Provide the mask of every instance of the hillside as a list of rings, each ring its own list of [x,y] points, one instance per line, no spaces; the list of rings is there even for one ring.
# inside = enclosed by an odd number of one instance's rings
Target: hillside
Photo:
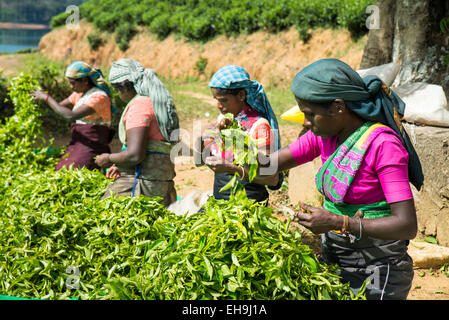
[[[309,0],[305,1],[291,0],[216,0],[212,2],[207,0],[88,0],[80,8],[81,17],[92,23],[99,31],[118,32],[115,36],[117,42],[124,51],[127,47],[127,43],[134,35],[138,26],[147,27],[162,40],[170,34],[176,34],[193,41],[207,41],[220,34],[232,35],[255,32],[261,30],[272,32],[278,32],[294,27],[300,32],[302,38],[306,40],[309,36],[309,29],[319,27],[348,29],[355,38],[367,33],[366,22],[368,17],[367,8],[374,0]],[[63,12],[51,20],[52,27],[63,26],[69,13]]]
[[[74,60],[83,60],[94,65],[100,66],[107,70],[114,60],[125,57],[136,59],[146,67],[150,67],[164,77],[185,79],[192,78],[208,79],[217,70],[225,64],[237,64],[242,66],[250,73],[251,77],[258,80],[266,86],[288,86],[296,73],[306,65],[318,59],[331,57],[343,60],[354,68],[358,68],[366,41],[366,35],[354,43],[348,30],[317,29],[313,32],[308,42],[300,40],[298,31],[294,28],[274,34],[269,32],[259,31],[249,34],[243,34],[237,37],[219,36],[205,43],[193,42],[171,35],[162,40],[144,28],[129,42],[129,48],[124,52],[120,50],[113,37],[108,33],[97,33],[101,39],[101,44],[95,51],[88,40],[88,36],[94,32],[94,25],[85,21],[81,21],[79,29],[57,28],[43,37],[39,45],[39,49],[44,55],[53,60],[63,61],[67,64]]]

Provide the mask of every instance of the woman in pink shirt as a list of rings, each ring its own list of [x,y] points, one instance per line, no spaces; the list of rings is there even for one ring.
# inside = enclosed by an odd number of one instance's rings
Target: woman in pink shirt
[[[304,127],[310,130],[293,143],[270,155],[264,162],[266,166],[276,164],[279,173],[320,157],[323,165],[316,176],[317,189],[324,197],[323,207],[319,208],[301,204],[303,212],[296,213],[295,220],[317,234],[321,234],[322,244],[322,259],[328,264],[338,264],[343,282],[349,282],[352,291],[357,292],[367,283],[365,293],[368,299],[406,299],[413,279],[413,262],[407,251],[408,241],[416,236],[417,228],[417,219],[410,182],[419,190],[423,182],[423,176],[419,159],[398,117],[403,114],[405,105],[395,93],[384,85],[378,77],[370,76],[363,79],[348,65],[336,59],[324,59],[311,64],[296,75],[291,88],[297,102],[305,116]]]

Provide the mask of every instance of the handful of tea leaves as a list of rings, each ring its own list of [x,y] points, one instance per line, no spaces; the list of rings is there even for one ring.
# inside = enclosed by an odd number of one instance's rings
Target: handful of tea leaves
[[[219,133],[216,139],[217,144],[222,154],[228,154],[232,152],[233,158],[233,164],[243,167],[248,168],[248,179],[250,182],[257,176],[258,163],[257,158],[259,150],[258,149],[258,140],[252,138],[247,130],[236,121],[233,114],[228,113],[218,118],[218,125]],[[241,173],[236,172],[231,180],[219,192],[232,188],[232,193],[235,193],[238,189],[238,178]]]

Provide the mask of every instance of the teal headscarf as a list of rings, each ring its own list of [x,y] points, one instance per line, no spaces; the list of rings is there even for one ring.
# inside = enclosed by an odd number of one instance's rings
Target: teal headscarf
[[[336,59],[323,59],[315,62],[306,67],[296,75],[291,86],[291,90],[297,98],[314,103],[328,103],[336,99],[342,99],[348,107],[350,109],[362,118],[371,121],[378,121],[392,128],[395,132],[399,134],[402,143],[409,154],[409,180],[419,191],[423,183],[424,178],[420,161],[407,133],[401,125],[400,116],[404,116],[405,103],[389,88],[376,76],[368,76],[362,79],[357,72],[352,69],[348,64]]]
[[[104,78],[102,73],[100,69],[93,68],[88,64],[82,61],[75,61],[67,67],[66,71],[65,76],[69,78],[78,79],[88,77],[91,79],[95,86],[104,91],[105,91],[110,98],[112,97],[112,93]]]
[[[139,95],[150,97],[152,101],[154,110],[158,124],[162,134],[167,141],[172,142],[177,142],[179,138],[179,132],[175,129],[179,129],[179,121],[173,99],[170,93],[152,69],[146,69],[138,62],[132,59],[120,59],[112,63],[109,75],[109,81],[111,84],[120,83],[127,80],[133,83],[134,88]],[[171,136],[173,132],[174,137]]]

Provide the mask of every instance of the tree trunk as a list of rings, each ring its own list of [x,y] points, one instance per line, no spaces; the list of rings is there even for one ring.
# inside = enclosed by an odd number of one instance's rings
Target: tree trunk
[[[394,13],[396,8],[396,0],[376,0],[375,5],[380,8],[378,19],[379,17],[379,29],[372,29],[369,31],[367,44],[366,44],[360,67],[362,69],[371,67],[391,62],[393,52],[394,20],[395,15],[390,13]]]
[[[417,1],[407,0],[376,0],[375,4],[379,9],[380,29],[370,29],[368,38],[361,64],[361,69],[395,61],[401,68],[399,73],[394,83],[395,86],[411,82],[426,82],[441,85],[448,96],[449,92],[449,67],[448,63],[449,23],[449,0],[421,0]]]

